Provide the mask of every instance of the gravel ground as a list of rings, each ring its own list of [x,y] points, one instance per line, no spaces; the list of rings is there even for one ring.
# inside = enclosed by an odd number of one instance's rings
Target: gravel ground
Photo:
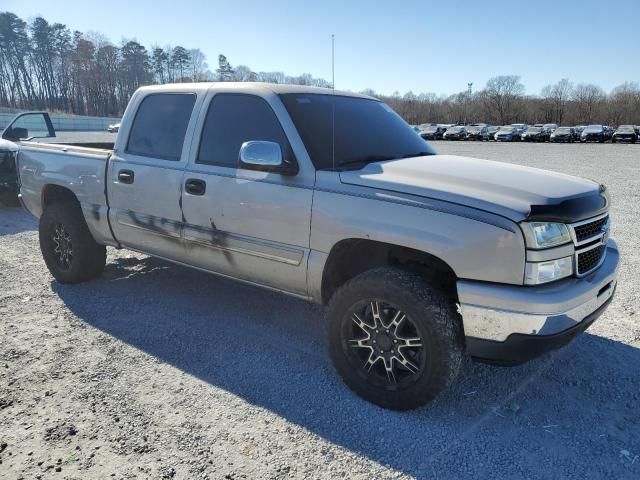
[[[454,153],[525,164],[598,179],[608,185],[613,195],[613,232],[623,253],[617,296],[602,318],[567,348],[520,367],[507,369],[466,362],[456,383],[429,406],[405,414],[382,410],[355,397],[336,376],[328,358],[323,308],[129,252],[110,249],[107,270],[99,280],[76,286],[61,286],[48,274],[39,252],[35,220],[18,209],[0,208],[0,478],[177,478],[264,479],[289,478],[548,478],[640,478],[640,345],[639,216],[640,145],[535,145],[437,142],[440,153]]]

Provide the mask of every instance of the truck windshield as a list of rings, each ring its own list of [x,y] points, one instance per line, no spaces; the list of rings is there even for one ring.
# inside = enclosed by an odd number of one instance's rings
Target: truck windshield
[[[298,131],[316,169],[321,170],[334,170],[359,169],[368,163],[387,160],[435,154],[435,152],[403,119],[388,106],[380,101],[364,98],[325,94],[280,94],[281,98]],[[335,165],[332,156],[332,137],[335,138]]]

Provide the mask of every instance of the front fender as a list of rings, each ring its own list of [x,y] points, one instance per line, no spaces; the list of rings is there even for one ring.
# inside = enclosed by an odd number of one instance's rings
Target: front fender
[[[438,205],[422,203],[418,199],[365,189],[349,189],[337,190],[317,189],[314,196],[310,245],[312,253],[311,262],[322,263],[336,243],[346,239],[367,239],[410,248],[431,254],[449,265],[458,278],[518,285],[522,284],[526,254],[524,239],[520,230],[514,222],[503,217],[456,205]]]

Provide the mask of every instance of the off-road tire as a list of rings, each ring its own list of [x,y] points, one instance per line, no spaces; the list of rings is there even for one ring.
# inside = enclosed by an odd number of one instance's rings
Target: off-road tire
[[[96,243],[87,226],[80,207],[76,201],[60,201],[47,206],[41,216],[39,223],[39,238],[41,251],[48,269],[56,280],[64,284],[73,284],[91,280],[98,277],[104,270],[106,262],[106,247]],[[63,268],[59,263],[54,238],[57,229],[61,224],[70,239],[72,247],[72,258],[67,268]]]
[[[463,356],[464,344],[461,318],[454,303],[445,293],[434,288],[418,274],[406,270],[386,267],[371,270],[357,276],[339,288],[330,301],[328,309],[330,354],[335,367],[349,388],[366,400],[385,408],[397,410],[407,410],[419,407],[431,401],[456,378]],[[348,357],[348,339],[344,337],[344,322],[352,322],[351,310],[357,303],[377,299],[398,305],[412,321],[422,340],[427,367],[418,374],[412,384],[405,388],[381,387],[363,379],[362,374]]]

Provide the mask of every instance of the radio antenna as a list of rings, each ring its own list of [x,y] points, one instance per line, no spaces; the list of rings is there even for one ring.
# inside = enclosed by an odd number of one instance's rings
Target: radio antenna
[[[336,168],[335,161],[335,46],[334,33],[331,36],[331,51],[332,73],[332,126],[331,124],[332,132],[331,151],[332,165],[334,172]]]

